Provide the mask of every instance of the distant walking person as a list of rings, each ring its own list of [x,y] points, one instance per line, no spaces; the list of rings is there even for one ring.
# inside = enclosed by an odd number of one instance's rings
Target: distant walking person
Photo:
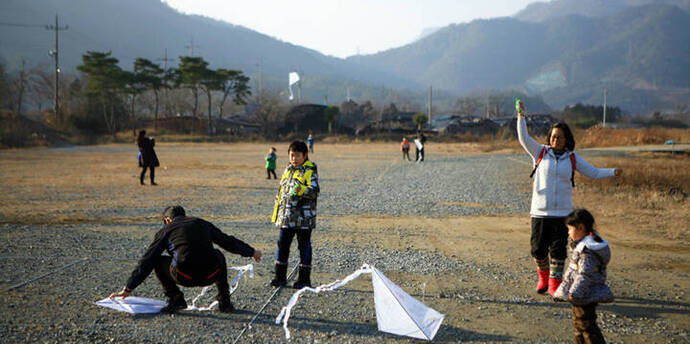
[[[314,153],[314,147],[313,149],[314,141],[313,135],[311,130],[310,129],[309,135],[306,141],[307,141],[308,146],[310,153]]]
[[[577,171],[590,178],[599,179],[622,175],[622,169],[606,168],[596,168],[574,153],[575,139],[566,123],[556,123],[549,131],[547,139],[548,145],[541,145],[529,136],[524,115],[524,104],[518,100],[517,107],[517,130],[519,142],[534,161],[534,168],[530,176],[534,176],[530,215],[531,215],[531,254],[536,263],[538,276],[537,293],[549,292],[552,296],[562,281],[565,261],[568,232],[564,218],[573,211],[572,195],[574,184],[574,172]]]
[[[409,140],[405,137],[403,137],[401,144],[401,149],[403,156],[403,160],[407,159],[407,161],[411,161],[409,154],[410,146]]]
[[[276,173],[275,173],[277,157],[276,153],[276,149],[277,148],[273,147],[269,150],[269,154],[265,157],[266,162],[267,178],[267,179],[271,179],[272,174],[274,179],[277,179]]]
[[[416,153],[415,151],[416,158],[416,162],[420,162],[424,161],[424,145],[426,141],[426,136],[420,130],[417,135],[416,139],[414,140],[416,148]]]
[[[140,184],[144,186],[144,179],[147,168],[150,170],[150,177],[151,185],[157,185],[154,180],[155,176],[155,167],[160,166],[159,161],[156,154],[154,149],[155,143],[154,139],[145,137],[146,133],[146,130],[141,130],[137,138],[137,144],[139,148],[140,153],[140,157],[139,164],[142,169],[140,176]]]

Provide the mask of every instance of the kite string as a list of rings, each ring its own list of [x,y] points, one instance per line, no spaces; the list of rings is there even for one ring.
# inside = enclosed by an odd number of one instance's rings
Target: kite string
[[[288,328],[288,322],[292,309],[296,304],[300,296],[305,292],[309,291],[317,294],[323,291],[334,291],[365,273],[372,273],[373,271],[372,266],[365,264],[360,268],[342,280],[337,280],[329,284],[321,285],[315,288],[307,287],[301,289],[294,293],[286,306],[282,308],[280,313],[277,317],[275,321],[276,324],[280,324],[281,320],[283,321],[283,327],[286,335],[286,339],[290,339],[290,332]]]
[[[90,260],[88,259],[90,258],[86,257],[76,261],[53,270],[52,271],[36,277],[19,284],[12,286],[6,290],[10,291],[14,289],[20,288],[28,284],[38,280],[42,279],[55,273],[61,270],[63,270],[68,268],[79,263],[80,263]]]

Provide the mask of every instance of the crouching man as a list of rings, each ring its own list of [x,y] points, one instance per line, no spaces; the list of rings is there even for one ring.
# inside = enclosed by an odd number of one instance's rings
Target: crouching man
[[[173,313],[187,307],[183,294],[177,284],[187,287],[207,286],[215,283],[218,293],[216,298],[219,302],[219,311],[224,312],[232,312],[234,308],[230,300],[226,261],[220,250],[214,248],[214,243],[229,252],[252,258],[257,262],[261,260],[262,252],[253,248],[242,241],[225,234],[211,223],[202,219],[193,217],[187,217],[182,206],[168,206],[163,213],[164,227],[156,233],[154,239],[132,273],[123,290],[111,294],[109,298],[120,297],[125,298],[148,277],[153,269],[161,284],[168,299],[168,304],[160,312]],[[167,251],[169,255],[162,255],[163,251]]]

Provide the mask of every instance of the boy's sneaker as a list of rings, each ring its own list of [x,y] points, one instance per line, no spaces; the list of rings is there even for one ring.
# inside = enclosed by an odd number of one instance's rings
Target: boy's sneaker
[[[173,314],[177,312],[179,310],[185,309],[187,308],[187,304],[182,294],[172,297],[168,298],[168,304],[164,307],[161,310],[162,313]]]

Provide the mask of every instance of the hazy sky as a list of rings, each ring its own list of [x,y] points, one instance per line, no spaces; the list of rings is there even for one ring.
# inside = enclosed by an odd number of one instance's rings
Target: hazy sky
[[[446,26],[451,23],[467,22],[479,18],[489,18],[513,15],[535,0],[291,0],[162,0],[183,13],[203,15],[246,27],[290,43],[317,50],[325,54],[341,57],[356,55],[358,51],[362,54],[369,54],[406,44],[416,39],[425,28]]]

